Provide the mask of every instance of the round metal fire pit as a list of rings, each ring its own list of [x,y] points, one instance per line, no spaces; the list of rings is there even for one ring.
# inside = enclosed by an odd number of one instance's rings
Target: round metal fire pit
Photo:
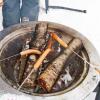
[[[68,65],[73,74],[74,70],[77,72],[75,74],[74,72],[75,78],[68,86],[63,89],[54,92],[41,94],[36,93],[32,93],[31,92],[30,95],[27,95],[35,99],[33,100],[51,100],[55,99],[60,100],[81,100],[83,99],[93,91],[97,85],[99,81],[99,74],[94,70],[93,66],[100,68],[99,64],[100,60],[97,52],[90,42],[81,34],[73,29],[69,28],[69,27],[54,23],[49,22],[45,22],[43,23],[48,23],[48,31],[55,31],[61,33],[64,41],[67,43],[69,40],[70,42],[70,38],[79,38],[82,40],[83,44],[84,47],[80,53],[81,56],[93,65],[92,67],[77,57]],[[40,23],[42,22],[28,22],[26,23],[18,24],[13,26],[6,29],[1,32],[0,43],[0,59],[3,59],[18,53],[21,51],[23,43],[25,42],[25,40],[30,38],[33,34],[34,33],[36,24]],[[26,95],[25,93],[29,93],[28,91],[23,89],[20,91],[18,91],[14,81],[14,77],[13,70],[14,72],[13,66],[15,65],[16,61],[17,58],[15,57],[11,58],[11,59],[3,61],[0,64],[0,76],[1,74],[0,82],[1,80],[0,87],[1,85],[0,90],[2,90],[2,93],[9,93],[7,92],[18,94],[22,94]],[[71,63],[74,63],[72,66]],[[72,68],[74,69],[71,69]]]

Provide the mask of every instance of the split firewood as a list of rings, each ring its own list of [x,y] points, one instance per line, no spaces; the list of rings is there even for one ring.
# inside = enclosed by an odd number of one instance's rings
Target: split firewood
[[[18,77],[19,83],[23,80],[22,79],[26,65],[27,57],[22,57],[20,60],[19,73]]]
[[[27,56],[26,55],[27,55],[26,53],[27,53],[26,50],[29,49],[29,42],[30,42],[30,40],[26,40],[26,43],[23,45],[22,52],[20,53],[21,57],[20,60],[17,61],[17,63],[15,64],[14,73],[15,75],[14,75],[15,76],[15,80],[18,85],[20,81],[22,80],[23,74],[24,73],[25,67],[26,66]],[[24,52],[24,53],[23,53]],[[26,53],[25,53],[26,52]],[[24,55],[25,54],[25,55]]]
[[[84,61],[88,64],[95,69],[95,71],[99,73],[100,75],[100,70],[97,68],[93,66],[98,66],[100,65],[96,65],[89,62],[82,57],[73,50],[72,51],[72,52]],[[67,48],[67,44],[54,33],[53,32],[51,33],[53,38],[57,41],[65,48]]]
[[[36,36],[34,41],[33,39],[30,43],[30,48],[38,48],[40,51],[42,47],[42,51],[44,49],[46,45],[45,46],[46,42],[46,38],[47,24],[45,23],[38,23],[36,26],[35,30],[36,32]],[[37,59],[36,55],[30,55],[28,58],[26,68],[24,73],[23,80],[24,80],[34,67],[34,65]],[[27,88],[29,88],[34,87],[34,83],[37,75],[36,76],[37,72],[34,73],[31,74],[33,75],[30,75],[29,79],[25,82],[23,86]],[[31,60],[30,62],[30,58],[32,58]],[[32,59],[36,58],[35,59],[35,60]]]
[[[17,60],[17,61],[14,67],[14,73],[13,71],[15,81],[17,84],[18,86],[19,84],[19,74],[20,64],[20,60]]]
[[[20,52],[21,57],[19,61],[16,62],[18,63],[16,63],[14,68],[14,72],[15,76],[14,74],[15,78],[16,83],[20,83],[22,80],[25,69],[28,57],[29,54],[40,54],[42,53],[38,50],[34,49],[29,49],[29,45],[30,41],[28,39],[23,47],[22,52]]]
[[[48,44],[48,48],[43,53],[36,62],[31,70],[31,72],[30,71],[26,78],[24,80],[21,85],[19,86],[18,91],[22,86],[25,86],[26,84],[29,84],[29,86],[36,86],[34,85],[35,84],[35,81],[37,76],[37,72],[39,68],[41,66],[44,59],[46,58],[46,56],[50,53],[51,50],[51,47],[52,47],[52,41],[50,40]],[[29,84],[30,83],[30,84]]]
[[[21,52],[21,55],[22,56],[20,60],[20,69],[19,69],[19,81],[21,83],[23,78],[23,75],[24,75],[25,69],[26,68],[26,64],[27,64],[28,56],[27,55],[29,55],[29,54],[41,54],[41,52],[39,50],[35,50],[35,49],[29,49]],[[31,66],[33,63],[28,65]],[[29,56],[30,58],[31,56]],[[32,83],[31,81],[30,83]],[[26,56],[25,55],[26,55]],[[33,61],[34,62],[34,61]],[[28,69],[27,69],[28,70]],[[32,85],[31,86],[32,86]]]
[[[29,88],[36,86],[35,85],[35,83],[34,83],[36,79],[37,75],[37,72],[39,68],[42,64],[43,60],[44,60],[51,50],[50,48],[47,48],[39,58],[36,62],[35,64],[30,63],[32,64],[30,64],[27,70],[28,70],[30,69],[29,68],[30,67],[31,67],[30,70],[31,71],[28,71],[28,74],[27,75],[31,72],[32,69],[36,70],[35,71],[35,73],[34,71],[26,81],[23,86]],[[26,77],[24,79],[28,77],[26,76]]]
[[[25,79],[27,76],[31,71],[32,70],[37,59],[37,58],[35,54],[29,56],[27,61],[25,70],[24,71],[23,79]],[[25,88],[34,88],[35,84],[34,81],[36,76],[36,72],[34,75],[33,73],[25,83],[23,86]],[[23,81],[24,80],[20,81],[23,82]]]
[[[50,91],[55,83],[57,79],[62,71],[62,70],[64,67],[65,62],[67,62],[68,63],[71,58],[75,56],[75,54],[71,51],[74,50],[76,52],[80,52],[78,51],[82,48],[82,44],[81,40],[77,39],[73,39],[73,40],[69,45],[60,56],[53,61],[46,69],[39,77],[38,79],[38,83],[42,88],[48,92],[50,92]]]
[[[64,48],[55,40],[53,39],[51,33],[50,36],[51,34],[52,44],[53,44],[52,47],[51,51],[44,60],[41,67],[40,67],[38,72],[38,76],[45,70],[50,63],[53,63],[51,62],[55,60],[53,59],[56,59],[61,53],[62,51],[63,53]],[[73,38],[73,37],[70,36],[66,34],[66,38],[65,39],[63,35],[61,35],[61,33],[56,32],[57,35],[64,41],[68,44],[70,43]],[[66,39],[67,37],[67,41]]]
[[[49,35],[47,33],[47,24],[45,23],[38,23],[36,26],[35,30],[36,32],[35,41],[34,39],[31,43],[31,47],[34,47],[40,49],[42,48],[43,50],[45,48],[46,40],[46,39],[50,39],[49,38],[45,36]]]

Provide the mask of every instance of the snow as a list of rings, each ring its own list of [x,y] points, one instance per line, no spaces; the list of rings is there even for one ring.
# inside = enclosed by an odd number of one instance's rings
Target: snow
[[[100,35],[99,37],[100,31],[100,15],[99,11],[100,7],[100,0],[49,0],[49,4],[51,5],[62,6],[67,7],[80,9],[87,10],[87,13],[86,14],[82,13],[75,12],[73,11],[63,10],[59,10],[49,9],[48,13],[46,14],[45,12],[45,5],[44,1],[46,0],[40,0],[40,7],[44,9],[40,9],[39,20],[42,20],[54,22],[66,25],[77,30],[78,31],[88,38],[96,48],[100,55]],[[26,97],[22,95],[23,96],[17,96],[9,94],[5,94],[7,95],[1,96],[0,100],[23,100],[25,97],[25,100],[31,100],[30,98],[26,98]],[[86,99],[87,100],[96,100],[94,99],[96,94],[95,93],[91,93]],[[2,30],[2,13],[0,10],[0,30]],[[11,99],[9,98],[12,97]],[[1,11],[1,7],[0,9]],[[10,99],[7,99],[8,98]]]

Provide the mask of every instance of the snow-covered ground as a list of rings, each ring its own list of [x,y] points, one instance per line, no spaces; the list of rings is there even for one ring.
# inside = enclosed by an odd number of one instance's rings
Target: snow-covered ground
[[[48,14],[46,14],[44,10],[41,9],[40,12],[39,16],[39,20],[42,20],[55,22],[63,24],[73,28],[80,32],[89,39],[96,48],[100,55],[100,35],[99,37],[100,31],[100,12],[99,14],[100,6],[100,0],[48,0],[50,1],[49,4],[52,5],[62,6],[66,7],[70,7],[79,9],[83,9],[87,10],[87,13],[86,14],[82,13],[75,12],[66,10],[57,10],[49,9]],[[85,100],[96,100],[94,99],[95,97],[95,93],[91,93],[91,95]],[[2,30],[2,13],[0,10],[0,30]],[[45,8],[45,4],[44,1],[46,0],[40,0],[40,6],[43,8]],[[1,7],[0,9],[1,11]]]
[[[2,8],[0,6],[0,30],[2,30]]]

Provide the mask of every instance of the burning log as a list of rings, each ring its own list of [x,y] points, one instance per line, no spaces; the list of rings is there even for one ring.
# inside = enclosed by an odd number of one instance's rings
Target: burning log
[[[34,87],[35,86],[35,83],[34,83],[37,76],[37,72],[39,68],[41,65],[44,59],[46,58],[46,56],[50,53],[51,50],[51,47],[52,47],[52,40],[50,39],[49,43],[48,43],[48,48],[43,53],[40,57],[36,62],[35,64],[30,64],[31,67],[31,70],[28,71],[28,73],[25,78],[24,78],[25,80],[23,81],[23,83],[22,83],[24,85],[24,87]],[[29,75],[32,72],[32,74],[29,77],[27,75]],[[26,80],[27,77],[29,78]],[[33,72],[31,70],[33,70]],[[36,71],[34,72],[34,70]],[[29,67],[28,68],[29,69]],[[33,69],[35,69],[33,70]],[[36,59],[35,60],[36,60]],[[26,80],[26,81],[25,81]],[[24,83],[24,84],[23,83]]]
[[[27,58],[28,57],[22,57],[20,60],[20,61],[19,74],[18,76],[20,77],[18,77],[19,83],[23,80],[22,79],[24,72],[26,64]]]
[[[26,40],[26,43],[24,45],[22,49],[22,52],[20,53],[21,57],[20,60],[17,61],[17,62],[14,69],[15,82],[16,81],[16,83],[18,83],[19,84],[19,82],[22,80],[23,74],[25,69],[26,61],[27,61],[27,56],[26,56],[27,55],[27,52],[26,51],[27,51],[27,49],[29,49],[29,43],[30,41],[29,40]],[[26,52],[26,53],[25,52]],[[29,53],[29,52],[28,53]]]
[[[19,61],[17,61],[16,65],[15,63],[14,74],[16,83],[20,83],[22,80],[25,69],[28,57],[27,56],[27,55],[32,54],[40,54],[42,53],[38,50],[34,49],[29,49],[30,45],[29,47],[29,42],[31,41],[27,40],[26,41],[26,42],[24,46],[23,47],[22,52],[20,52],[20,55],[21,57]]]
[[[39,68],[43,61],[49,53],[51,50],[50,48],[47,48],[44,52],[36,62],[37,63],[33,64],[32,63],[28,65],[31,66],[30,70],[28,72],[29,66],[27,70],[29,75],[29,73],[30,73],[33,68],[35,71],[35,73],[34,71],[26,81],[23,86],[29,88],[36,86],[35,85],[35,83],[34,83],[37,76],[37,72]],[[24,78],[27,78],[27,74],[26,77]]]
[[[44,72],[40,75],[38,79],[38,83],[42,88],[48,92],[50,92],[50,91],[55,83],[57,79],[62,71],[62,70],[64,67],[65,61],[66,63],[67,64],[71,58],[75,56],[75,55],[72,51],[72,50],[78,52],[80,52],[78,51],[82,48],[82,44],[81,40],[77,39],[74,39],[64,51],[61,55],[52,62],[53,63],[49,65]]]
[[[21,56],[22,56],[20,60],[20,64],[19,75],[19,82],[23,81],[22,80],[25,69],[28,57],[27,56],[28,54],[33,54],[31,53],[36,54],[40,54],[42,53],[38,50],[34,50],[31,49],[27,50],[21,52]],[[26,55],[26,56],[25,56],[25,55]]]
[[[14,75],[15,81],[17,84],[18,86],[19,82],[19,72],[20,64],[20,60],[17,60],[17,61],[14,67]]]
[[[31,44],[31,48],[35,47],[36,48],[40,49],[42,47],[43,50],[45,47],[46,42],[47,30],[47,24],[45,23],[40,23],[38,24],[37,24],[35,29],[36,33],[36,35],[35,40],[30,43]],[[48,40],[48,37],[47,38]]]
[[[25,79],[29,73],[30,71],[31,73],[32,68],[33,70],[34,64],[36,61],[37,60],[36,55],[30,55],[27,61],[26,67],[27,67],[25,71],[24,72],[23,79]],[[35,80],[36,76],[36,73],[35,73],[31,75],[27,80],[23,86],[25,88],[33,88],[35,85],[34,81],[31,80]],[[22,79],[22,81],[23,81],[23,80]]]
[[[31,48],[36,48],[41,49],[42,47],[42,51],[44,49],[46,45],[45,46],[46,42],[46,38],[47,24],[45,23],[40,23],[36,25],[36,38],[33,42],[33,40],[30,42]],[[29,88],[34,87],[34,83],[37,75],[37,72],[33,73],[32,74],[29,78],[28,81],[27,79],[23,86]],[[29,59],[31,55],[30,55],[28,59],[28,63],[30,64],[27,64],[27,67],[24,74],[23,79],[24,80],[34,67],[34,63],[36,62],[37,58],[34,60],[30,62]],[[41,63],[40,64],[41,60],[40,62],[41,58],[41,56],[38,62],[37,60],[36,66],[37,68],[37,64],[39,64],[38,68],[39,67]],[[49,53],[48,50],[47,51],[46,49],[47,53]],[[35,52],[38,53],[40,52]],[[45,51],[44,52],[45,54]]]

